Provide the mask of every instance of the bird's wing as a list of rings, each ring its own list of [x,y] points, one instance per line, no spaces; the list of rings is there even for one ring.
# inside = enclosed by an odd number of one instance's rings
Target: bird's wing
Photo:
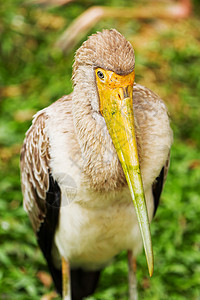
[[[36,115],[30,128],[27,133],[21,153],[21,177],[22,191],[24,199],[24,206],[28,214],[37,237],[38,243],[46,259],[57,289],[60,293],[62,289],[61,271],[54,266],[52,255],[55,231],[58,224],[59,213],[61,197],[61,190],[51,174],[49,164],[50,160],[49,151],[49,141],[46,129],[46,123],[48,116],[42,111]]]
[[[159,203],[160,198],[164,184],[166,180],[168,172],[170,161],[170,152],[167,159],[167,160],[165,164],[161,170],[160,174],[159,175],[155,180],[152,186],[152,189],[154,201],[154,216],[155,216]]]
[[[46,215],[46,194],[49,189],[49,144],[48,137],[46,133],[45,124],[48,117],[45,113],[40,113],[36,115],[30,128],[27,132],[21,152],[21,158],[20,162],[21,172],[21,179],[22,191],[24,199],[24,207],[28,214],[35,232],[39,230],[41,223],[43,222]]]

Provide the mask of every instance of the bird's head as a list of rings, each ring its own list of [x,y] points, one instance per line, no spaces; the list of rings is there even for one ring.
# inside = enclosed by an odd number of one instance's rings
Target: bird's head
[[[133,87],[135,76],[135,58],[134,51],[130,43],[116,30],[105,30],[89,37],[78,50],[75,58],[73,79],[75,88],[82,82],[82,92],[86,94],[88,92],[95,91],[95,95],[91,96],[91,102],[90,104],[97,113],[103,117],[115,148],[120,162],[122,166],[134,205],[140,228],[150,275],[153,273],[153,255],[150,230],[149,222],[144,193],[140,170],[134,124],[133,97]],[[94,88],[89,89],[89,86]]]

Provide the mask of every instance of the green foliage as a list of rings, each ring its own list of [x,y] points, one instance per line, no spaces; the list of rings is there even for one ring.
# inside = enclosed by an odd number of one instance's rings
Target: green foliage
[[[94,2],[90,1],[80,1],[71,4],[63,9],[58,7],[50,10],[44,10],[36,6],[23,5],[21,0],[10,0],[1,2],[0,13],[1,22],[0,27],[1,36],[0,53],[1,57],[0,68],[1,99],[0,104],[0,259],[0,298],[17,300],[38,299],[55,287],[45,287],[38,278],[38,270],[48,272],[45,262],[37,246],[34,234],[22,206],[22,199],[20,187],[19,164],[19,153],[25,133],[31,122],[31,115],[49,104],[64,94],[68,94],[72,89],[70,78],[74,53],[65,56],[53,47],[54,43],[70,22]],[[170,170],[160,206],[151,227],[152,232],[155,257],[155,271],[153,277],[149,279],[144,252],[137,259],[138,265],[137,270],[138,284],[140,299],[151,300],[186,300],[200,300],[200,156],[199,152],[200,146],[199,104],[200,86],[199,72],[200,68],[200,38],[199,34],[200,22],[195,16],[189,20],[171,24],[167,30],[156,35],[145,50],[142,44],[136,45],[137,81],[147,84],[150,89],[156,86],[157,92],[166,99],[172,119],[172,126],[175,134],[174,143],[171,155],[171,165]],[[98,290],[94,296],[87,299],[93,300],[97,299],[101,300],[128,299],[127,270],[126,254],[122,252],[103,272]],[[115,27],[133,41],[138,34],[142,36],[142,29],[152,25],[145,22],[117,20],[103,20],[96,26],[95,31],[105,27]],[[107,5],[119,6],[126,2],[112,0]],[[100,5],[106,1],[96,1],[95,4]],[[151,79],[152,71],[156,80]],[[127,5],[131,5],[131,1],[126,1]]]

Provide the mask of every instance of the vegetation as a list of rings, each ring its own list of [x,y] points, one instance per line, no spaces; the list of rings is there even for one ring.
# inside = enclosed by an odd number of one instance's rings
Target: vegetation
[[[167,103],[171,117],[174,134],[174,143],[171,155],[171,166],[159,209],[151,226],[155,257],[155,271],[153,277],[149,279],[144,252],[137,259],[138,264],[137,273],[140,299],[151,300],[200,300],[200,294],[200,121],[199,97],[200,93],[200,20],[195,14],[188,19],[179,21],[147,20],[143,21],[116,19],[103,20],[91,29],[91,33],[104,28],[117,28],[132,42],[136,53],[136,81],[147,86],[159,94]],[[73,2],[67,6],[48,9],[23,4],[21,0],[10,0],[1,2],[0,13],[1,20],[0,27],[1,37],[0,52],[1,56],[0,67],[1,96],[0,105],[0,262],[0,299],[13,300],[39,299],[54,289],[49,277],[46,264],[38,247],[27,216],[22,207],[22,197],[20,188],[19,155],[25,132],[30,125],[32,115],[64,94],[68,94],[72,90],[71,75],[74,50],[64,55],[52,46],[66,27],[81,13],[93,3],[101,5],[107,1],[81,1]],[[97,299],[101,300],[128,299],[126,254],[122,253],[103,272],[98,290],[90,300]],[[109,0],[106,5],[131,5],[132,1]],[[195,8],[199,5],[197,0]]]

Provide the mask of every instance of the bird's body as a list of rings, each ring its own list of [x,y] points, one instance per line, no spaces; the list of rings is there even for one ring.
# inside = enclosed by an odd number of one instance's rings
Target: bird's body
[[[93,73],[89,64],[86,59],[81,65],[80,61],[87,55],[79,50],[76,57],[74,69],[74,91],[69,95],[63,97],[37,114],[34,119],[32,127],[28,131],[22,151],[21,167],[22,173],[22,186],[25,207],[28,212],[40,246],[46,258],[58,290],[60,287],[60,278],[56,279],[56,270],[61,268],[61,257],[70,262],[71,268],[92,271],[100,270],[117,254],[123,250],[131,250],[134,256],[141,250],[142,240],[136,215],[128,185],[114,145],[103,116],[99,112],[99,101]],[[168,167],[169,153],[172,141],[172,136],[166,107],[160,98],[142,85],[134,84],[133,91],[133,104],[136,140],[143,184],[148,213],[150,222],[157,207],[163,183],[166,177]],[[83,296],[75,297],[72,290],[72,299],[82,299]],[[121,66],[119,62],[118,73],[122,73]],[[92,44],[88,48],[91,52]],[[129,74],[126,69],[124,73]]]

